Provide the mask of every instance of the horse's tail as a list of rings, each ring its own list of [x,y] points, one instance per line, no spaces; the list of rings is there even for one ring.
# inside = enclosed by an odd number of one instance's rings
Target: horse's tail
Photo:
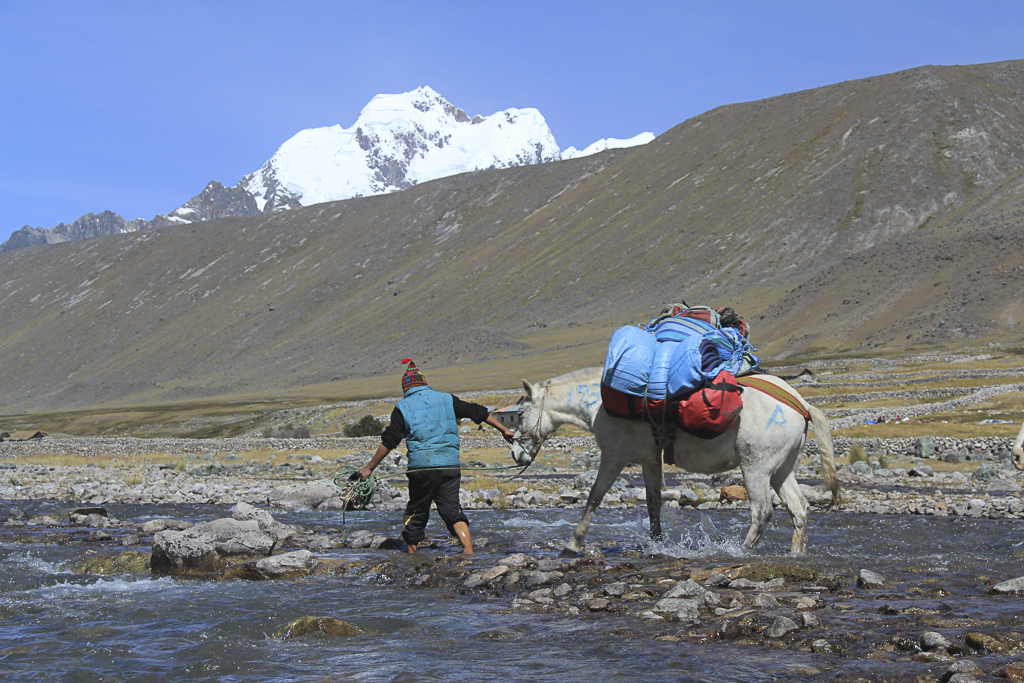
[[[834,459],[834,447],[827,417],[824,412],[809,403],[804,403],[810,415],[816,439],[821,455],[822,471],[824,479],[832,493],[832,504],[838,508],[841,499],[839,491],[839,484]]]

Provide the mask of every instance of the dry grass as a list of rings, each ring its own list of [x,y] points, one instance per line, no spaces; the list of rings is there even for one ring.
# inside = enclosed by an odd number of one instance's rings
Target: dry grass
[[[476,476],[468,477],[464,476],[461,487],[467,491],[471,491],[497,489],[502,496],[508,495],[524,485],[523,481],[519,479],[506,479],[490,476]]]

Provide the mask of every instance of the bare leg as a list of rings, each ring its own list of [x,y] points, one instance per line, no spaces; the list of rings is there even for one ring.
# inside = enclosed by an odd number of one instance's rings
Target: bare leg
[[[592,518],[601,501],[621,472],[622,464],[616,467],[606,466],[604,457],[595,482],[590,491],[583,515],[575,530],[571,539],[565,546],[562,556],[577,554],[581,551],[588,528]]]
[[[456,522],[453,527],[463,547],[463,554],[473,554],[473,549],[471,536],[468,525],[464,522]]]
[[[651,463],[642,465],[646,491],[646,497],[650,522],[650,536],[653,541],[662,541],[662,533],[660,519],[662,504],[661,489],[663,481],[663,468],[660,458],[655,457]]]
[[[416,552],[417,550],[417,546],[415,545],[407,545],[407,552],[408,554],[412,554]]]

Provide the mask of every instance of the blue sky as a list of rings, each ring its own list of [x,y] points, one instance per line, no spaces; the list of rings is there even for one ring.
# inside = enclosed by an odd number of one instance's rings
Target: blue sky
[[[585,146],[602,137],[630,137],[646,130],[658,134],[710,108],[930,64],[970,64],[1024,58],[1024,2],[864,1],[655,2],[631,1],[404,2],[250,1],[92,1],[0,0],[0,242],[24,225],[48,228],[106,208],[129,218],[150,218],[180,206],[213,179],[231,185],[266,161],[281,143],[303,128],[340,124],[348,128],[374,94],[404,92],[426,84],[471,115],[487,115],[511,107],[535,107],[544,115],[561,148]]]

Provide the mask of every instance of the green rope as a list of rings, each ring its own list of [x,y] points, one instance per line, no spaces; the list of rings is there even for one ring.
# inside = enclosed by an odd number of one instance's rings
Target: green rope
[[[358,468],[350,466],[343,466],[336,469],[333,476],[333,481],[339,492],[339,497],[343,502],[342,510],[343,520],[343,530],[342,543],[347,542],[349,534],[359,515],[370,502],[378,481],[405,474],[410,470],[407,469],[381,475],[370,474],[364,481],[359,477]],[[484,471],[494,471],[514,469],[521,467],[520,471],[507,480],[512,481],[522,475],[529,466],[510,465],[506,466],[482,467],[469,467],[459,464],[459,469],[469,472]],[[357,513],[353,519],[352,524],[346,524],[346,518],[345,513],[350,504]],[[423,471],[453,469],[450,465],[433,467],[415,468],[415,471]]]

